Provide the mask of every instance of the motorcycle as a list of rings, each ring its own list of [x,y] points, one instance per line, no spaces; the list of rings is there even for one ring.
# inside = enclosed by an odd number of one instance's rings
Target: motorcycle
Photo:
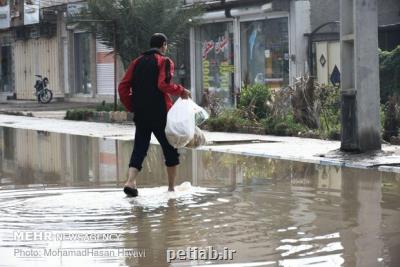
[[[36,90],[37,91],[33,94],[37,97],[39,103],[45,104],[49,103],[52,99],[53,98],[53,94],[52,92],[47,86],[49,82],[48,78],[47,77],[43,77],[40,75],[34,75],[39,79],[37,79],[35,84],[34,87]]]

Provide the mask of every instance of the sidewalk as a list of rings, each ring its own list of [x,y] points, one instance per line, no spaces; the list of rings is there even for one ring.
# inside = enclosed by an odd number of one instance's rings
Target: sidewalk
[[[83,108],[87,108],[96,107],[97,103],[73,102],[59,102],[53,101],[48,104],[41,104],[36,101],[30,100],[8,100],[6,101],[0,101],[0,114],[14,114],[29,115],[35,117],[41,118],[45,118],[64,119],[67,109]]]
[[[365,154],[351,154],[339,152],[340,142],[315,139],[292,137],[284,137],[246,134],[211,132],[205,132],[206,137],[209,145],[198,148],[200,150],[208,150],[218,152],[238,154],[252,156],[258,156],[267,158],[287,160],[326,165],[342,166],[356,168],[377,168],[381,171],[393,172],[400,173],[400,146],[388,145],[383,145],[383,151]],[[20,116],[4,115],[0,115],[0,127],[7,127],[45,131],[102,138],[106,138],[122,140],[133,140],[134,136],[134,126],[130,125],[61,120],[45,118],[39,118]],[[152,143],[158,143],[153,136]]]

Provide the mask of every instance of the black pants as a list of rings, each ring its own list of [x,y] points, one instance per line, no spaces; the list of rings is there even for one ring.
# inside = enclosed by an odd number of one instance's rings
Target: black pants
[[[153,133],[161,145],[165,160],[165,165],[169,167],[175,166],[179,164],[179,154],[177,150],[169,144],[165,134],[165,123],[156,123],[158,124],[150,123],[136,123],[136,130],[133,151],[130,160],[129,167],[134,167],[140,171],[142,168],[142,164],[147,154],[150,142],[151,137],[151,133]]]

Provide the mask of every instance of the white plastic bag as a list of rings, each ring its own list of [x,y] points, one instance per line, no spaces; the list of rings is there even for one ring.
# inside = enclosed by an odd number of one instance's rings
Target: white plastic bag
[[[180,148],[185,146],[193,139],[195,131],[195,111],[193,105],[192,100],[179,98],[174,104],[168,112],[167,117],[167,122],[165,130],[166,136],[168,141],[172,146],[176,148]]]
[[[209,115],[205,109],[199,106],[193,101],[190,98],[190,103],[192,104],[195,114],[195,122],[196,126],[198,126],[205,122],[209,117]]]
[[[206,139],[204,134],[200,128],[196,126],[195,128],[195,132],[194,137],[186,146],[186,147],[191,148],[196,148],[200,146],[206,145],[207,143]]]

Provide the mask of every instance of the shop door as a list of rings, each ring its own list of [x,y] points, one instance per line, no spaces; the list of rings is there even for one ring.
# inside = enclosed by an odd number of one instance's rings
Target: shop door
[[[75,94],[81,94],[88,95],[92,94],[92,86],[91,63],[91,52],[90,45],[91,33],[75,33],[74,43],[75,59]]]
[[[197,77],[197,99],[203,99],[205,94],[209,94],[219,99],[222,105],[227,106],[232,106],[234,97],[234,64],[233,41],[233,24],[229,22],[202,25],[199,29],[199,41],[197,44],[196,65],[200,66]]]
[[[316,51],[314,60],[317,72],[317,79],[320,84],[327,84],[325,85],[334,84],[340,84],[340,42],[338,41],[336,42],[315,42],[315,51]]]
[[[11,46],[0,46],[0,92],[11,92]]]
[[[64,95],[63,88],[60,82],[60,68],[58,42],[58,38],[41,38],[37,39],[30,39],[26,41],[17,41],[14,46],[14,63],[15,78],[15,91],[18,99],[29,99],[33,100],[36,99],[34,92],[34,85],[37,79],[34,75],[41,75],[49,79],[49,87],[53,92],[53,97],[63,97]]]

